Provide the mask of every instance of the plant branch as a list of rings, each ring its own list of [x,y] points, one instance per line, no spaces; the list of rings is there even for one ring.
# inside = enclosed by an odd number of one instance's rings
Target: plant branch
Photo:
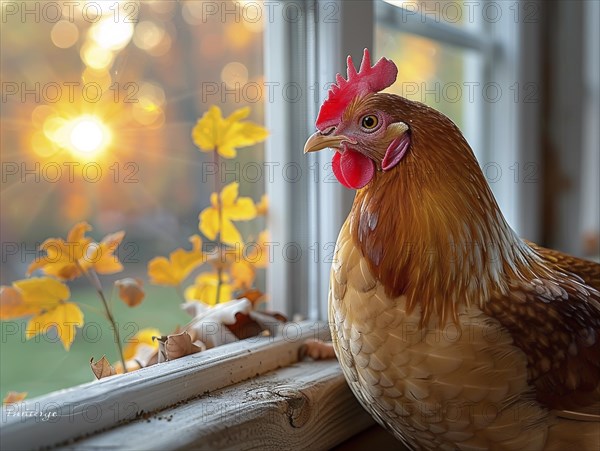
[[[127,371],[125,360],[119,333],[118,326],[112,314],[111,310],[105,297],[103,291],[96,273],[92,272],[85,270],[77,261],[77,265],[82,273],[86,276],[88,280],[95,289],[103,304],[107,318],[111,324],[118,351],[123,368],[125,374]]]
[[[217,243],[219,250],[219,258],[223,259],[221,251],[223,244],[221,241],[221,233],[223,225],[222,198],[221,199],[219,178],[220,174],[220,157],[218,151],[218,147],[215,147],[214,157],[215,161],[216,168],[215,185],[215,190],[217,194],[218,198],[218,218],[219,223],[217,239]],[[222,282],[222,270],[221,261],[218,266],[217,275],[217,285],[216,294],[215,305],[220,302],[220,297]]]

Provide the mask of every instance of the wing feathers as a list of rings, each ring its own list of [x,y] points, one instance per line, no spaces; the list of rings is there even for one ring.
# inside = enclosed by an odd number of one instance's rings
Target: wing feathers
[[[528,379],[536,388],[536,398],[550,409],[566,409],[575,410],[600,401],[600,306],[600,292],[565,275],[561,281],[535,279],[529,284],[521,283],[513,284],[506,295],[495,294],[484,307],[484,312],[496,319],[508,330],[515,343],[526,355],[528,363]]]

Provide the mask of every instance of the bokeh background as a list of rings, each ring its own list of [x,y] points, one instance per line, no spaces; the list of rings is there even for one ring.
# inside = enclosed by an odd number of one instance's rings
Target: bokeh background
[[[146,272],[148,260],[159,255],[167,255],[177,247],[191,249],[187,237],[198,232],[198,213],[208,206],[215,182],[212,154],[199,152],[191,138],[193,125],[212,104],[218,105],[226,116],[243,105],[251,108],[250,120],[264,124],[264,101],[253,93],[241,101],[239,89],[253,82],[263,84],[263,22],[259,20],[221,20],[220,15],[207,15],[202,2],[150,1],[80,2],[71,3],[25,2],[2,2],[3,13],[1,52],[3,91],[1,149],[2,166],[1,219],[2,262],[0,278],[3,286],[23,277],[38,245],[49,237],[64,237],[73,224],[84,219],[95,228],[90,234],[98,241],[108,233],[124,229],[127,234],[117,253],[125,268],[124,273],[100,277],[108,293],[113,281],[124,276],[143,278],[148,296],[140,308],[128,309],[115,297],[115,314],[125,341],[143,327],[156,327],[165,334],[190,320],[179,308],[180,300],[171,288],[150,286]],[[112,335],[97,296],[83,277],[70,283],[73,301],[81,302],[89,331],[80,334],[67,354],[54,336],[24,339],[25,320],[2,322],[0,394],[9,390],[28,391],[29,397],[90,380],[89,358],[105,355],[113,362],[117,357]],[[225,167],[217,181],[222,185],[236,178],[235,165],[264,160],[263,144],[244,148],[235,160],[221,160]],[[240,193],[258,202],[264,191],[264,180],[243,183]],[[243,236],[255,236],[265,225],[261,220],[238,224]],[[209,94],[203,86],[216,86],[219,94]]]

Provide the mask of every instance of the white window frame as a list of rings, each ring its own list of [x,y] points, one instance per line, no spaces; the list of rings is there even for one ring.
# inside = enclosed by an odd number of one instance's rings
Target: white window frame
[[[291,262],[278,253],[269,268],[267,279],[267,290],[276,309],[316,319],[327,319],[326,301],[329,284],[329,269],[337,236],[352,204],[354,193],[341,187],[338,183],[331,183],[327,169],[331,167],[329,156],[324,152],[305,156],[302,151],[305,140],[313,131],[318,108],[327,95],[327,87],[335,78],[335,74],[345,67],[346,56],[350,54],[360,62],[364,47],[373,48],[373,10],[371,2],[360,1],[318,0],[305,2],[283,0],[301,6],[304,13],[299,21],[289,21],[279,17],[267,25],[265,40],[265,80],[283,84],[299,84],[306,93],[298,103],[273,103],[268,105],[266,123],[272,135],[266,146],[266,160],[283,166],[292,165],[299,167],[304,175],[299,182],[293,184],[284,182],[267,184],[267,191],[271,201],[270,226],[272,241],[281,247],[294,242],[303,252],[303,258],[296,262]]]
[[[512,227],[522,236],[534,241],[540,239],[540,220],[534,207],[539,204],[539,183],[524,183],[522,175],[515,184],[514,167],[521,171],[527,163],[535,164],[541,177],[541,164],[538,152],[539,120],[539,99],[533,103],[515,102],[510,87],[532,84],[539,89],[539,68],[534,59],[539,53],[539,13],[536,21],[525,23],[508,14],[508,3],[503,10],[505,14],[496,22],[487,24],[487,34],[410,14],[401,15],[401,8],[382,1],[337,1],[319,0],[296,2],[282,2],[304,4],[306,13],[300,20],[291,22],[278,17],[266,28],[265,79],[283,84],[297,83],[310,93],[298,103],[275,103],[268,105],[266,123],[272,134],[266,146],[267,161],[300,167],[304,175],[298,183],[271,183],[266,187],[272,203],[270,225],[272,241],[282,247],[292,242],[304,251],[304,257],[297,262],[291,262],[277,254],[267,277],[267,288],[276,309],[312,318],[327,320],[327,299],[331,252],[341,226],[350,209],[354,194],[337,183],[328,183],[322,169],[329,167],[330,154],[322,152],[304,156],[302,150],[305,140],[314,130],[314,123],[319,106],[326,96],[325,86],[335,80],[335,73],[344,73],[346,55],[352,55],[355,62],[360,61],[365,47],[373,50],[373,29],[375,20],[393,28],[482,53],[485,62],[483,80],[498,83],[504,91],[499,101],[483,105],[483,131],[480,141],[484,149],[475,149],[481,160],[480,165],[492,164],[502,169],[502,175],[492,186],[500,207]],[[540,1],[528,1],[513,5],[541,10]],[[324,21],[324,14],[335,10],[335,19],[332,23]],[[315,96],[309,86],[319,86]],[[315,181],[315,167],[320,169]]]

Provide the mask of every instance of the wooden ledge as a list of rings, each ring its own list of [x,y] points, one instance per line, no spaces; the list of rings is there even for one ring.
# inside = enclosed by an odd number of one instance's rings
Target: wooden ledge
[[[286,326],[283,336],[255,338],[216,348],[180,359],[53,393],[2,408],[0,444],[3,449],[33,449],[45,447],[87,448],[172,449],[193,447],[247,449],[251,448],[272,449],[279,448],[284,444],[293,448],[326,448],[340,443],[373,424],[373,420],[356,402],[345,382],[337,361],[297,361],[299,348],[307,338],[329,339],[328,325],[321,322],[304,322]]]
[[[323,361],[307,361],[274,371],[254,379],[231,386],[161,411],[113,429],[75,442],[60,449],[163,449],[167,450],[184,449],[294,449],[328,449],[343,442],[373,424],[373,419],[359,406],[345,381],[336,360]]]

